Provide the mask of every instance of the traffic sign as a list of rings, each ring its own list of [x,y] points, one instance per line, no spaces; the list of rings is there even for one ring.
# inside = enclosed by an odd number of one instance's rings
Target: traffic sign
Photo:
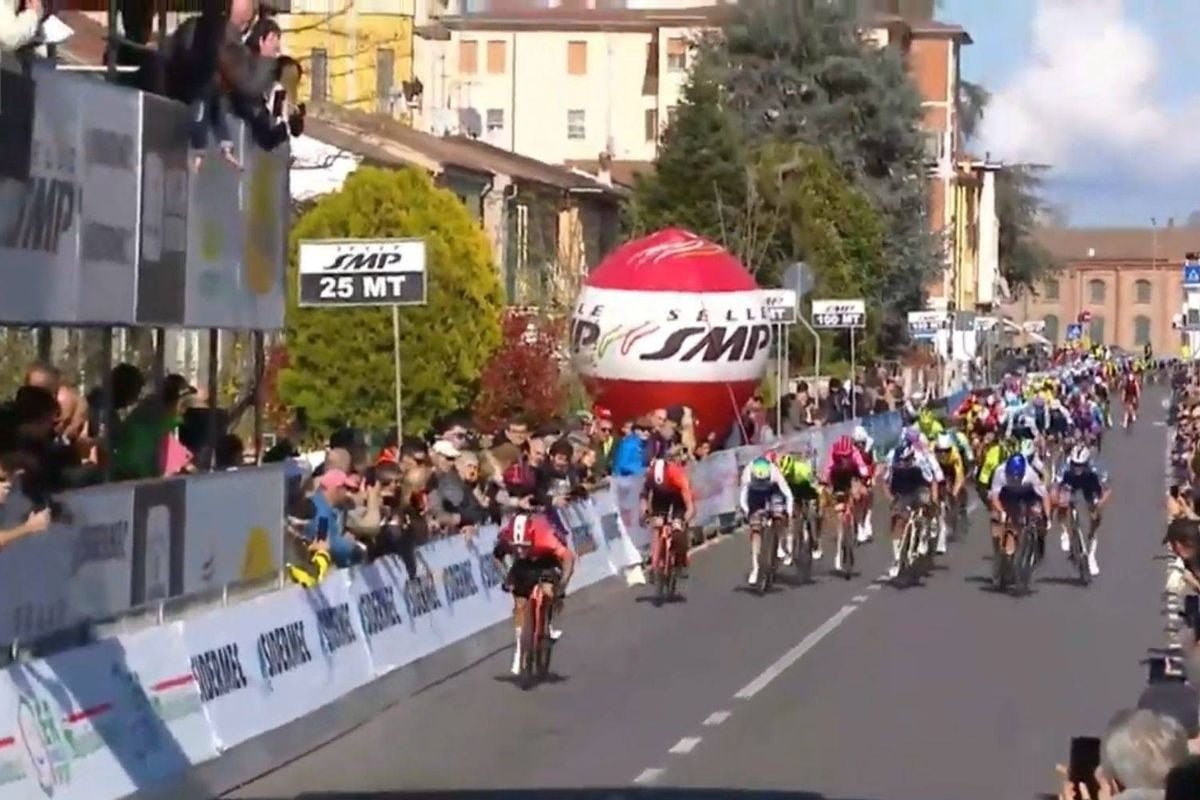
[[[910,334],[914,339],[925,340],[932,340],[936,338],[937,332],[946,326],[948,313],[941,311],[913,311],[907,313],[907,318]]]
[[[814,328],[833,329],[860,329],[865,327],[865,301],[860,299],[850,300],[812,300],[812,319]]]
[[[796,323],[798,297],[796,291],[788,289],[771,289],[762,291],[764,312],[767,319],[772,323],[790,325]]]
[[[1082,338],[1083,332],[1083,326],[1079,323],[1071,323],[1066,326],[1065,339],[1069,342],[1077,341]]]
[[[1196,263],[1185,263],[1183,267],[1183,286],[1200,286],[1200,264]]]

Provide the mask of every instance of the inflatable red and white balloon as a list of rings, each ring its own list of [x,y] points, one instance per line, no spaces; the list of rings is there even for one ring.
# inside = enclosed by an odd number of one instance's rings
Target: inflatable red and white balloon
[[[772,330],[758,285],[738,261],[720,246],[684,230],[670,229],[627,243],[608,256],[588,277],[577,301],[572,321],[571,340],[574,363],[595,403],[610,409],[617,420],[631,419],[659,408],[685,404],[694,410],[699,434],[727,432],[765,374]]]

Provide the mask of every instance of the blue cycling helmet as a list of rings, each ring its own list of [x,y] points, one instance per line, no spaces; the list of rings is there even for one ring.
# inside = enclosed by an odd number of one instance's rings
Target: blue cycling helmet
[[[895,457],[899,461],[906,461],[912,459],[915,454],[914,447],[908,442],[903,440],[897,445]]]
[[[1021,480],[1025,477],[1027,466],[1027,461],[1024,455],[1019,453],[1010,457],[1005,464],[1005,476],[1011,480]]]

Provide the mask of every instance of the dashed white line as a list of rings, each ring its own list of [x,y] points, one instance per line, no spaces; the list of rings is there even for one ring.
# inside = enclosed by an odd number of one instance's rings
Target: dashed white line
[[[639,785],[644,785],[653,783],[661,777],[666,770],[662,768],[647,768],[641,772],[638,776],[634,778],[633,783]]]
[[[733,696],[738,699],[750,699],[801,658],[839,625],[859,607],[855,605],[845,605],[836,613],[808,635]]]
[[[872,592],[878,591],[882,589],[882,584],[878,583],[873,583],[865,588],[867,591]]]
[[[672,746],[668,752],[672,754],[689,754],[701,741],[701,737],[683,737],[676,744]]]
[[[711,714],[704,720],[702,724],[707,727],[714,727],[720,725],[731,716],[731,712],[727,711],[716,711]]]
[[[859,603],[865,602],[868,598],[868,596],[864,594],[860,594],[852,597],[852,602]]]

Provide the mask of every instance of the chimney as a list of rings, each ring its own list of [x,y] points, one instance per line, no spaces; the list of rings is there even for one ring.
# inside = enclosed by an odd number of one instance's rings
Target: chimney
[[[598,157],[598,164],[597,181],[606,186],[612,187],[613,183],[611,174],[612,156],[608,151],[602,151]]]

